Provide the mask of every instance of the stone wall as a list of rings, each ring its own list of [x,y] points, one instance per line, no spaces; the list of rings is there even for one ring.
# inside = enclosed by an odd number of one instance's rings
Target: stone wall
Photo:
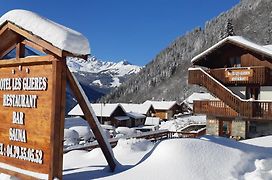
[[[207,116],[206,127],[206,134],[215,135],[219,136],[219,120],[214,117]]]
[[[246,121],[242,120],[236,120],[238,119],[232,121],[232,129],[231,136],[238,137],[240,137],[244,139],[246,138]]]

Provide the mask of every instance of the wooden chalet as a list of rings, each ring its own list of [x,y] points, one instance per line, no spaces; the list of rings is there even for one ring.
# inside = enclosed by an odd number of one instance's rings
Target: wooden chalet
[[[272,134],[272,70],[272,51],[271,46],[262,46],[254,43],[240,36],[231,36],[224,39],[192,59],[192,64],[199,67],[189,68],[189,83],[199,85],[204,87],[219,100],[204,100],[194,101],[193,109],[194,113],[207,115],[207,133],[215,135],[239,138],[247,138]]]
[[[132,123],[130,117],[128,116],[127,115],[125,111],[121,105],[116,103],[115,104],[111,104],[97,103],[95,104],[91,104],[91,106],[93,109],[96,116],[101,124],[112,125],[116,127],[123,126],[127,127],[131,127],[132,125]],[[84,115],[79,105],[77,105],[67,114],[70,116],[84,116]]]
[[[144,104],[150,104],[154,107],[155,111],[155,116],[160,118],[162,120],[169,120],[175,115],[173,114],[177,114],[181,112],[181,108],[180,105],[178,105],[176,101],[152,101],[148,100],[143,103]]]
[[[127,116],[130,118],[131,122],[130,126],[128,127],[135,127],[144,125],[146,118],[146,116],[138,113],[132,112],[126,112]]]
[[[129,117],[130,117],[131,121],[131,126],[134,127],[140,126],[144,125],[146,118],[147,117],[151,117],[155,115],[155,110],[151,104],[141,104],[125,103],[121,103],[121,105],[124,109]]]

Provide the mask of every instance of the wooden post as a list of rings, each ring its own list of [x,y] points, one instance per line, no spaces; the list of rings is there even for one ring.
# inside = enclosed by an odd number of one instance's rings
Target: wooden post
[[[22,37],[19,37],[17,41],[18,41],[16,45],[16,59],[19,60],[17,59],[21,58],[25,57],[25,45],[21,43],[23,39]]]
[[[49,179],[52,180],[55,178],[62,179],[63,153],[63,147],[64,125],[65,111],[65,107],[66,91],[65,93],[66,85],[66,68],[65,61],[56,59],[54,60],[53,61],[53,74],[54,80],[53,78],[52,108],[52,119],[53,119],[51,127],[51,139],[55,139],[54,140],[51,145],[51,161]]]
[[[81,87],[79,83],[74,76],[70,71],[66,65],[66,70],[68,81],[73,92],[83,112],[85,117],[91,128],[105,157],[109,165],[111,170],[114,171],[116,164],[112,149],[107,139],[104,134],[104,133],[96,116],[93,111],[88,99],[85,93]]]

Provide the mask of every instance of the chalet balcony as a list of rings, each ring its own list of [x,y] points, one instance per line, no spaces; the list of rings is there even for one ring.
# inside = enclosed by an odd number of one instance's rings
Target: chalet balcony
[[[240,85],[251,84],[270,85],[272,84],[271,79],[272,72],[270,68],[262,66],[254,66],[252,67],[241,67],[212,69],[208,70],[207,72],[212,76],[223,84],[226,85],[232,85],[236,84]]]
[[[220,117],[235,117],[239,116],[245,118],[261,119],[268,120],[272,120],[272,102],[252,101],[241,102],[240,110],[241,114],[237,112],[231,108],[223,102],[219,100],[203,100],[201,101],[194,101],[193,110],[194,114],[203,114]]]
[[[220,101],[194,101],[194,111],[195,113],[212,115],[217,116],[239,116],[243,118],[259,119],[268,120],[272,120],[272,101],[262,101],[254,100],[254,101],[242,99],[230,90],[222,83],[211,75],[206,71],[200,68],[189,68],[189,76],[188,80],[190,84],[197,84],[206,87],[208,91],[220,99]]]
[[[234,110],[228,106],[223,102],[219,100],[205,100],[201,101],[194,101],[193,108],[194,115],[195,114],[204,114],[214,116],[221,116],[226,117],[224,116],[233,117],[237,117],[238,115],[238,113]]]

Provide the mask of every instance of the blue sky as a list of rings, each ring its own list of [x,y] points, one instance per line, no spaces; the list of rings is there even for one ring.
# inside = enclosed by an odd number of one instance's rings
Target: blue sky
[[[26,9],[37,13],[60,24],[64,25],[80,32],[88,38],[90,43],[92,54],[100,59],[107,61],[114,61],[127,60],[133,64],[144,65],[151,61],[160,51],[168,46],[173,40],[198,26],[203,27],[206,21],[229,9],[239,2],[239,0],[79,0],[75,1],[69,0],[46,0],[42,1],[34,0],[0,0],[0,15],[8,11],[14,9]]]

